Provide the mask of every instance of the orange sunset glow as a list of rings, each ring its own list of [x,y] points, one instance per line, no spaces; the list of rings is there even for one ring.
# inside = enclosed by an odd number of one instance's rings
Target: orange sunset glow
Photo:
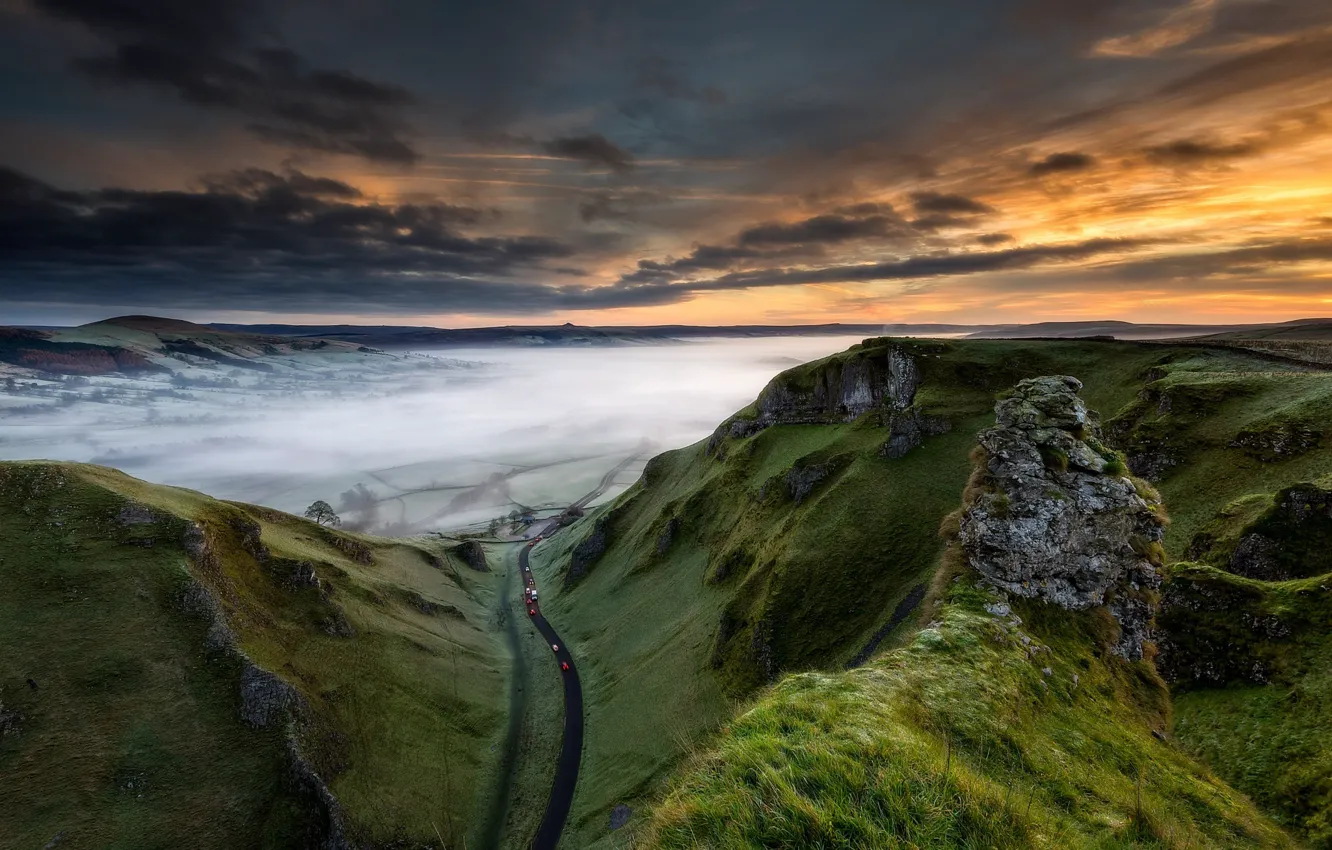
[[[1101,318],[1149,322],[1279,321],[1332,311],[1332,6],[1291,0],[1226,0],[1069,4],[1022,0],[1009,3],[873,4],[835,21],[800,3],[711,4],[659,31],[659,9],[575,4],[563,13],[516,3],[457,16],[412,2],[346,9],[300,35],[305,8],[158,10],[151,24],[78,0],[11,0],[0,9],[5,75],[0,171],[5,206],[0,301],[33,320],[89,311],[160,309],[178,315],[471,325],[562,322],[615,325],[840,322],[1007,322]],[[457,52],[429,50],[431,27],[447,28]]]

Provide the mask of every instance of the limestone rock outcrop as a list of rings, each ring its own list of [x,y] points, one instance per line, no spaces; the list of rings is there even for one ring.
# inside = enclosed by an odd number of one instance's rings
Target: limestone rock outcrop
[[[776,380],[767,386],[758,400],[758,423],[763,426],[776,423],[847,421],[881,405],[893,410],[904,410],[911,405],[920,382],[919,370],[912,356],[900,348],[893,347],[883,355],[855,357],[816,371],[812,377],[812,386],[797,388]]]
[[[996,404],[996,425],[978,435],[983,454],[961,517],[959,537],[967,563],[998,589],[1017,596],[1039,598],[1074,611],[1105,605],[1121,628],[1115,652],[1131,660],[1141,659],[1154,611],[1155,593],[1161,582],[1163,520],[1158,499],[1150,489],[1137,487],[1115,455],[1100,443],[1097,422],[1077,394],[1082,383],[1068,376],[1048,376],[1019,381],[1012,395]]]
[[[923,436],[946,432],[951,425],[940,417],[921,416],[912,406],[923,378],[915,356],[903,347],[894,345],[854,353],[847,357],[831,359],[808,370],[798,369],[779,375],[764,388],[756,403],[756,412],[747,418],[733,418],[722,423],[711,436],[707,448],[708,455],[723,457],[726,438],[743,439],[775,424],[832,424],[851,421],[871,411],[878,411],[882,424],[890,428],[889,440],[884,447],[885,456],[898,457],[920,444]]]
[[[565,587],[571,586],[584,576],[605,552],[609,542],[607,517],[603,516],[596,518],[591,532],[574,547],[570,557],[570,565],[565,578]]]
[[[476,540],[467,540],[451,548],[449,552],[460,560],[468,567],[479,572],[490,572],[484,548]]]

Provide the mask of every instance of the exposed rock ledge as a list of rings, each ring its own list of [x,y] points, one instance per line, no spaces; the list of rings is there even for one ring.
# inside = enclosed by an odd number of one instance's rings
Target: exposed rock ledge
[[[302,695],[279,676],[258,666],[240,647],[237,637],[229,626],[222,606],[212,591],[198,579],[192,579],[182,587],[178,601],[182,610],[209,622],[204,644],[208,651],[233,659],[240,667],[240,709],[242,719],[252,727],[284,726],[289,780],[297,792],[308,801],[305,846],[319,850],[355,850],[346,832],[344,815],[340,804],[301,750],[297,737],[297,725],[310,713]],[[184,529],[183,545],[196,567],[204,573],[216,572],[218,560],[215,549],[204,526],[196,522],[187,522]],[[250,539],[261,548],[257,526],[251,537],[246,528],[231,527],[244,539]]]
[[[763,390],[756,403],[756,415],[752,418],[733,418],[722,423],[709,439],[708,454],[719,454],[725,438],[744,438],[775,424],[827,424],[851,421],[870,411],[881,411],[884,425],[899,422],[883,452],[890,457],[897,457],[919,444],[921,435],[947,430],[947,423],[909,413],[922,378],[916,360],[903,347],[893,346],[854,354],[848,357],[830,360],[808,373],[795,370],[777,376]]]
[[[1142,657],[1154,610],[1155,592],[1161,581],[1163,521],[1158,497],[1149,488],[1136,485],[1116,455],[1101,445],[1096,422],[1077,394],[1082,384],[1073,377],[1049,376],[1020,381],[1011,396],[996,404],[997,425],[978,435],[983,454],[960,518],[960,539],[967,563],[999,589],[1018,596],[1040,598],[1071,610],[1106,606],[1121,628],[1115,652],[1133,661]]]

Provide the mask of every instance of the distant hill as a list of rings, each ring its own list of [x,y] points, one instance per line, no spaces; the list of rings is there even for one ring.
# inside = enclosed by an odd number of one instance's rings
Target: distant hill
[[[1223,331],[1245,333],[1250,326],[1174,324],[1143,324],[1114,320],[1046,322],[981,329],[970,333],[967,338],[984,339],[1021,339],[1111,337],[1124,340],[1146,340],[1196,337]]]
[[[348,341],[290,337],[221,329],[168,318],[138,315],[113,318],[70,328],[41,329],[21,328],[0,328],[0,365],[49,373],[76,375],[129,374],[174,371],[186,365],[221,366],[269,372],[273,367],[265,359],[315,352],[330,354],[372,353],[370,349]]]
[[[211,326],[221,330],[305,338],[309,336],[351,342],[381,348],[430,348],[508,346],[604,346],[669,343],[692,338],[739,338],[847,335],[873,336],[890,335],[955,335],[975,330],[974,326],[939,324],[860,324],[701,326],[677,325],[649,326],[581,326],[568,323],[561,325],[508,326],[452,329],[411,326],[377,326],[333,325],[315,326],[275,324],[261,325],[218,324]]]
[[[1194,339],[1224,343],[1264,341],[1272,344],[1332,340],[1332,319],[1304,319],[1278,324],[1227,325],[1143,324],[1114,320],[982,325],[931,323],[702,326],[682,325],[634,326],[520,325],[457,329],[393,325],[200,324],[164,317],[130,315],[69,328],[0,328],[0,364],[62,374],[89,375],[174,370],[184,363],[210,368],[214,365],[269,371],[272,359],[308,353],[367,355],[389,350],[465,348],[512,346],[602,347],[668,344],[702,338],[768,338],[801,336],[916,337],[960,337],[982,339],[1114,338],[1124,340]]]
[[[1266,338],[1303,339],[1332,338],[1332,320],[1311,319],[1277,324],[1224,325],[1216,324],[1140,324],[1116,320],[1103,320],[1017,324],[973,325],[934,323],[694,326],[689,325],[621,326],[538,325],[448,329],[417,326],[305,325],[279,324],[248,325],[218,324],[209,327],[224,331],[272,336],[337,340],[384,349],[513,346],[606,346],[667,343],[700,338],[750,338],[847,335],[855,336],[958,337],[981,339],[1025,339],[1110,337],[1123,340],[1179,339],[1185,338],[1250,339]]]
[[[1204,338],[1211,340],[1257,340],[1280,341],[1325,341],[1332,340],[1332,318],[1311,318],[1272,325],[1254,326],[1242,329],[1233,329],[1211,334]]]

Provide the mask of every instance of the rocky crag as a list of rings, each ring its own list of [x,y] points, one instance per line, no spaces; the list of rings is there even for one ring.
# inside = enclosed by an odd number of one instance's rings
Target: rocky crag
[[[1020,597],[1038,598],[1073,611],[1105,606],[1121,630],[1114,651],[1130,660],[1140,659],[1150,630],[1163,558],[1163,511],[1155,491],[1128,476],[1123,461],[1100,442],[1097,421],[1078,396],[1082,383],[1067,375],[1026,379],[996,405],[996,425],[979,434],[978,465],[965,497],[958,535],[966,563],[1000,591]]]
[[[881,453],[890,458],[899,457],[919,445],[925,436],[947,432],[952,425],[946,418],[921,413],[912,405],[923,378],[915,357],[903,347],[894,345],[885,349],[873,349],[826,361],[807,371],[793,370],[778,377],[767,385],[756,402],[753,415],[735,417],[722,423],[709,440],[708,453],[720,456],[725,438],[745,438],[775,424],[829,424],[849,422],[867,413],[878,413],[880,422],[889,432]]]
[[[1224,516],[1194,536],[1186,553],[1189,560],[1203,562],[1242,577],[1266,581],[1279,581],[1323,575],[1332,571],[1332,490],[1310,483],[1301,483],[1284,489],[1271,497],[1270,505],[1252,521],[1236,529],[1233,522]]]

